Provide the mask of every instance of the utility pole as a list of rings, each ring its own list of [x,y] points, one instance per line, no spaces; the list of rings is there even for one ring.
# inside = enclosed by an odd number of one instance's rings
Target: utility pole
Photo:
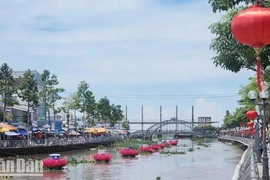
[[[192,106],[192,131],[194,128],[194,106]]]
[[[127,121],[128,120],[127,116],[128,114],[127,109],[127,105],[125,108],[125,120]]]
[[[144,114],[143,110],[144,112],[143,107],[142,105],[141,110],[141,124],[142,122],[141,127],[142,133],[144,129],[143,128],[144,116],[143,112]]]
[[[162,133],[162,106],[160,106],[160,130]]]

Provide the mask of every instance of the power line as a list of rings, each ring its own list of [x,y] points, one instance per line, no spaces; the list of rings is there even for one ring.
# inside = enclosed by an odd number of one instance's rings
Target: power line
[[[93,93],[94,96],[103,97],[105,96],[110,98],[129,99],[188,99],[207,98],[225,98],[241,96],[237,93],[213,94],[205,94],[187,95],[182,94],[176,95],[155,95],[150,95],[152,94],[145,95],[145,94],[140,95],[136,94],[138,95],[132,94],[134,95],[116,94],[111,94],[97,93]],[[71,92],[63,92],[65,93],[72,94]]]
[[[215,96],[203,96],[187,97],[147,97],[131,96],[119,96],[103,95],[109,98],[130,99],[168,99],[166,100],[173,99],[190,99],[205,98],[223,98],[236,97],[240,95],[237,94],[233,94],[235,95],[231,95]],[[100,95],[99,95],[97,96],[102,96]]]

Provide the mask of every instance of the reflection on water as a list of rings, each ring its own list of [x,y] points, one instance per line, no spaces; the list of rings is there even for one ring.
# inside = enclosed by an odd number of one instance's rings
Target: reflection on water
[[[201,147],[197,149],[198,145],[194,144],[195,152],[188,152],[188,149],[193,146],[192,142],[189,140],[179,140],[179,147],[172,147],[169,151],[183,151],[188,153],[181,155],[169,155],[156,153],[145,155],[140,155],[136,158],[122,158],[118,152],[112,153],[113,157],[111,162],[107,164],[102,163],[100,164],[95,163],[93,164],[79,164],[75,166],[68,165],[68,172],[44,172],[43,175],[45,180],[53,179],[90,180],[155,180],[159,175],[162,180],[217,180],[215,179],[224,180],[230,180],[232,176],[236,166],[240,160],[243,151],[239,148],[232,145],[222,143],[217,141],[210,143],[210,147]],[[74,157],[77,159],[86,159],[90,158],[93,151],[88,151],[84,150],[82,151],[74,151],[62,153],[63,156],[70,157]],[[41,158],[48,156],[46,155]]]

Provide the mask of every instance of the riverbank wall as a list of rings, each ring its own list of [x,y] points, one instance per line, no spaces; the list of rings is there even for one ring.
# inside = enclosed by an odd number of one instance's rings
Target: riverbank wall
[[[259,173],[258,168],[256,162],[254,146],[254,141],[251,139],[236,137],[221,137],[217,139],[222,142],[224,142],[231,143],[241,148],[244,152],[242,156],[240,161],[236,167],[232,180],[258,180],[259,178]]]
[[[48,145],[39,145],[24,147],[4,148],[0,148],[0,157],[5,157],[21,155],[25,155],[44,154],[48,154],[58,152],[70,151],[75,150],[85,149],[98,147],[100,145],[107,146],[111,145],[117,141],[121,141],[121,138],[115,137],[113,138],[107,138],[89,141],[85,142],[75,143],[56,144]]]

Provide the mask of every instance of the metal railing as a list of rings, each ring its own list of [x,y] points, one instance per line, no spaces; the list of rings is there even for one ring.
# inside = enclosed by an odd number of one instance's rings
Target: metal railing
[[[259,178],[259,174],[258,167],[256,161],[255,148],[253,139],[244,138],[242,137],[227,136],[225,137],[220,137],[220,139],[222,139],[230,141],[234,141],[248,146],[248,147],[245,151],[241,159],[241,160],[237,166],[234,174],[232,180],[258,180]]]
[[[22,148],[32,147],[45,146],[53,146],[72,145],[84,144],[93,143],[99,143],[103,142],[116,141],[122,139],[122,137],[118,136],[114,136],[110,137],[102,137],[78,138],[74,138],[76,139],[70,138],[65,138],[45,139],[37,139],[29,140],[29,142],[28,144],[28,140],[0,140],[0,149]]]

